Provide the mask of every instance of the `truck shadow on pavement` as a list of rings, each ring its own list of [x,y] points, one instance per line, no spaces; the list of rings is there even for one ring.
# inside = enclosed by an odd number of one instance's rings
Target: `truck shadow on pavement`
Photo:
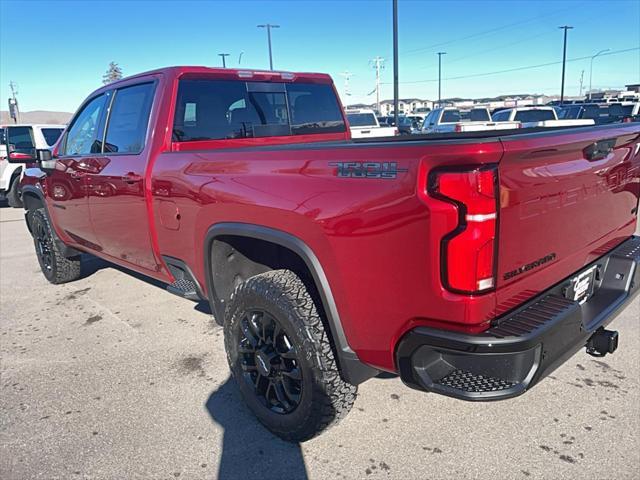
[[[300,445],[283,441],[266,430],[255,418],[245,405],[237,386],[232,378],[228,378],[217,390],[212,393],[206,403],[206,407],[212,419],[224,429],[221,454],[217,478],[221,480],[259,478],[264,480],[277,479],[295,480],[308,478]]]

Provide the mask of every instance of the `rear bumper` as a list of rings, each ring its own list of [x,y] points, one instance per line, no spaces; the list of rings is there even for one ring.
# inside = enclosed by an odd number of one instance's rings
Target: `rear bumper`
[[[424,327],[415,328],[403,336],[396,349],[396,360],[403,382],[413,388],[442,394],[466,400],[482,401],[504,399],[522,394],[551,372],[584,346],[595,331],[611,322],[640,291],[640,237],[632,237],[584,269],[597,265],[599,270],[595,291],[589,300],[582,304],[564,297],[563,293],[569,279],[559,283],[506,316],[498,319],[492,327],[481,334],[473,335]]]

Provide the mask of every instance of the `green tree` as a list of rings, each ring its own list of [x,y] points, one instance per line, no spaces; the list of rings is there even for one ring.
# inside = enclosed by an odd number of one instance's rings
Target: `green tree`
[[[113,82],[122,78],[123,77],[122,70],[118,64],[112,61],[109,64],[108,68],[106,72],[103,76],[102,80],[105,85]]]

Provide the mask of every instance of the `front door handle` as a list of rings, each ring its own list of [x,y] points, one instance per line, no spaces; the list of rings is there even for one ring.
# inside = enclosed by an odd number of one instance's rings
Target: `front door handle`
[[[139,175],[132,172],[129,172],[122,177],[122,179],[125,183],[132,184],[137,183],[142,181],[142,176]]]

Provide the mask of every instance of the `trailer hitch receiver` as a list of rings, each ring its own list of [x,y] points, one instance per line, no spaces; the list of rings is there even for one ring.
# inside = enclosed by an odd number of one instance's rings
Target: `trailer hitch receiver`
[[[604,357],[606,354],[615,352],[618,346],[618,332],[616,331],[607,330],[601,327],[602,328],[597,329],[587,342],[586,347],[587,354],[597,357]]]

